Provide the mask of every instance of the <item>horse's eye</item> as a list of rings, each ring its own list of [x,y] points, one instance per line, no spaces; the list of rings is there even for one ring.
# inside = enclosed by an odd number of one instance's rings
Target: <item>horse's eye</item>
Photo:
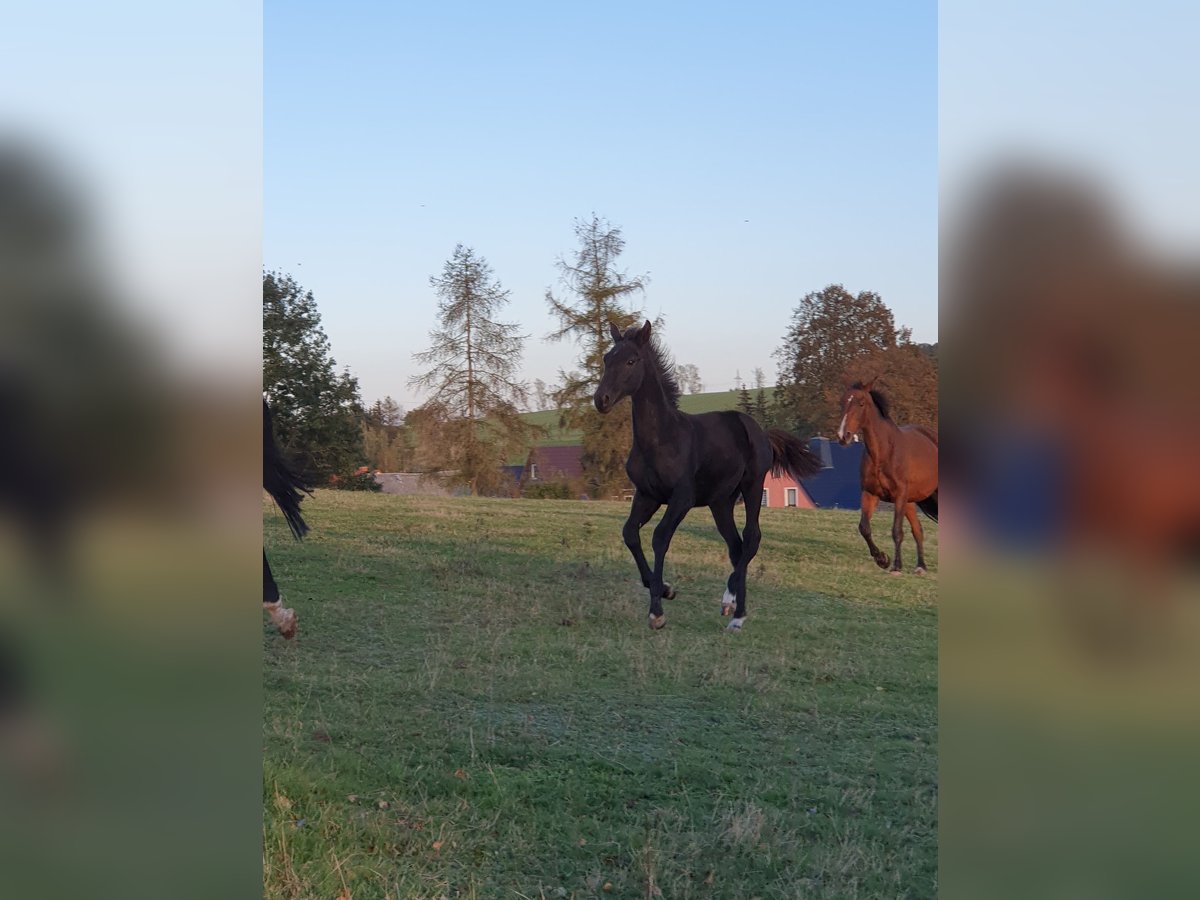
[[[632,366],[637,362],[636,357],[633,357],[628,360],[627,364],[628,366]]]

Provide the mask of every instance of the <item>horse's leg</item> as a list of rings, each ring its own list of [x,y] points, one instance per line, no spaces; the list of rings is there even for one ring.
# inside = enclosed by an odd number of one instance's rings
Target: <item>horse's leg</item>
[[[907,506],[910,506],[905,495],[899,495],[894,498],[894,514],[892,532],[894,547],[894,556],[889,574],[898,575],[902,572],[901,546],[904,534],[903,528]]]
[[[665,564],[665,557],[674,533],[692,506],[692,499],[690,493],[678,491],[672,495],[662,519],[656,527],[653,535],[652,544],[655,556],[655,562],[650,585],[651,600],[649,614],[649,624],[652,629],[661,629],[665,624],[665,617],[661,603],[667,587],[662,578]]]
[[[871,520],[879,501],[878,497],[863,490],[861,497],[861,514],[859,530],[867,545],[873,559],[880,568],[887,568],[890,562],[888,556],[876,546],[873,540],[871,526]]]
[[[637,565],[643,585],[648,590],[651,586],[652,573],[644,554],[640,538],[640,530],[662,505],[636,490],[631,506],[628,518],[623,528],[623,538]],[[674,592],[669,585],[665,585],[667,599],[673,598]]]
[[[742,539],[737,529],[734,514],[734,499],[730,498],[725,501],[720,501],[710,506],[714,521],[720,534],[727,544],[731,566],[735,571],[730,575],[721,603],[722,616],[730,616],[736,601],[736,571],[742,552]]]
[[[742,533],[742,544],[741,553],[730,578],[729,587],[734,595],[735,607],[728,629],[733,631],[740,630],[747,616],[746,609],[747,574],[749,565],[757,553],[761,542],[761,531],[759,525],[762,492],[761,481],[751,490],[742,491],[746,515],[746,523]]]
[[[912,531],[917,550],[917,561],[915,574],[921,575],[927,572],[923,552],[923,528],[920,522],[916,504],[910,501],[905,508],[905,515]]]
[[[264,549],[263,554],[263,607],[270,619],[285,639],[291,639],[296,634],[296,615],[293,609],[283,607],[278,588],[271,572]]]

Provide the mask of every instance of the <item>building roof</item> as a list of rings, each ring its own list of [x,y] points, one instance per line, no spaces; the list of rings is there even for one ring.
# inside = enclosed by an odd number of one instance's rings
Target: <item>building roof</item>
[[[864,446],[861,442],[855,442],[844,448],[839,443],[823,438],[812,438],[809,442],[810,449],[821,458],[825,466],[813,476],[803,480],[803,486],[815,504],[821,508],[856,509],[861,508],[861,492],[860,469]]]
[[[549,446],[535,447],[530,454],[529,461],[539,467],[537,480],[571,479],[582,476],[582,445]]]

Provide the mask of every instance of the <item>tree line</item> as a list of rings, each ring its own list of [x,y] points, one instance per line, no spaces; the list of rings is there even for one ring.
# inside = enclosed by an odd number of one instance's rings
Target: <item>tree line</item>
[[[629,415],[599,415],[590,399],[602,373],[610,321],[623,329],[642,321],[647,275],[632,276],[618,265],[625,244],[620,228],[594,215],[575,222],[576,250],[556,262],[560,285],[546,291],[545,300],[553,326],[543,340],[576,344],[579,352],[571,369],[559,372],[556,385],[522,380],[519,367],[527,334],[503,316],[510,298],[483,255],[460,244],[429,284],[437,300],[438,319],[426,349],[414,356],[422,370],[408,382],[427,396],[421,406],[406,412],[390,396],[365,405],[355,376],[335,361],[314,297],[287,274],[267,270],[263,277],[263,389],[274,408],[279,442],[306,470],[313,483],[372,489],[375,481],[360,470],[417,471],[480,494],[504,493],[514,482],[502,469],[507,460],[521,458],[542,433],[521,414],[530,408],[559,410],[558,426],[581,434],[585,491],[602,497],[625,483],[624,463],[632,438]],[[784,427],[802,436],[834,433],[839,417],[837,402],[845,381],[875,377],[890,395],[894,419],[937,427],[937,346],[912,343],[910,329],[899,327],[879,294],[866,290],[853,295],[838,283],[801,298],[774,357],[778,368],[773,392],[761,367],[753,370],[753,390],[738,376],[736,407],[768,427]],[[675,368],[685,392],[699,393],[704,389],[697,367],[683,364]]]

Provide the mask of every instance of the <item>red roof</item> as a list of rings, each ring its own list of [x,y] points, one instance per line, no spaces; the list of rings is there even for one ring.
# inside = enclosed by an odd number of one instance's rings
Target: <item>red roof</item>
[[[581,445],[538,447],[531,452],[529,462],[538,465],[538,480],[553,480],[577,478],[582,475],[581,455],[582,449]]]

